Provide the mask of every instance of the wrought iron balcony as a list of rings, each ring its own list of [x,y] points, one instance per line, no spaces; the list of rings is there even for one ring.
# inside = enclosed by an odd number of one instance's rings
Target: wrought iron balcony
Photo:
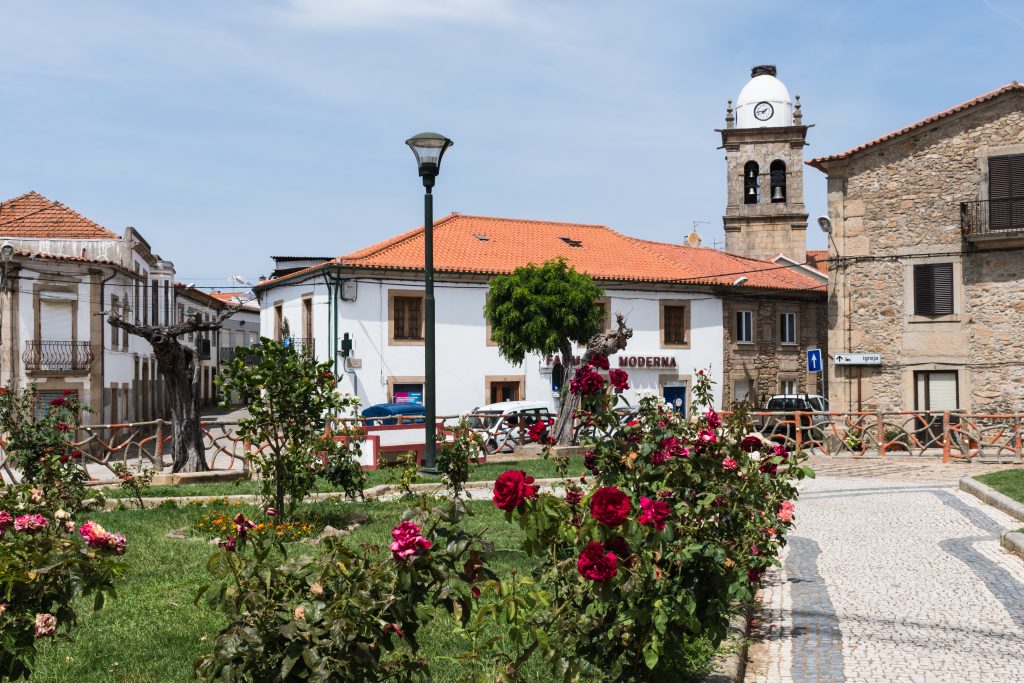
[[[57,341],[34,341],[26,341],[22,358],[27,370],[35,372],[64,373],[83,373],[88,370],[93,360],[93,355],[89,342]]]
[[[961,202],[961,228],[963,236],[970,241],[980,241],[1024,238],[1024,199],[997,199],[966,202]]]
[[[219,361],[223,364],[227,364],[233,361],[235,357],[235,347],[219,347]]]
[[[282,344],[289,346],[295,349],[298,354],[315,357],[315,338],[303,338],[291,337],[283,340]]]

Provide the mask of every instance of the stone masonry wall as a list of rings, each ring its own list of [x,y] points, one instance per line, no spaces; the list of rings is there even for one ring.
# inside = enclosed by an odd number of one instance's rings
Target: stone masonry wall
[[[969,411],[1024,410],[1024,252],[1019,245],[975,246],[961,237],[960,202],[987,199],[987,157],[1024,152],[1024,94],[1012,92],[855,155],[852,159],[829,162],[829,210],[835,226],[835,243],[829,257],[847,259],[846,263],[833,264],[829,289],[829,346],[833,352],[881,352],[884,366],[864,369],[862,390],[865,409],[906,410],[915,409],[914,372],[921,370],[958,370],[960,408]],[[913,316],[913,265],[931,262],[954,263],[954,314],[935,319]],[[832,367],[831,387],[833,410],[855,408],[854,372]]]
[[[723,301],[724,365],[722,378],[723,406],[730,406],[736,399],[733,394],[735,381],[751,380],[753,387],[751,402],[760,409],[769,397],[779,393],[781,379],[794,379],[799,393],[817,394],[821,392],[818,376],[806,372],[807,349],[821,347],[823,356],[827,357],[827,323],[825,297],[823,292],[819,294],[775,293],[771,295],[749,296],[726,296]],[[779,344],[779,314],[788,311],[797,312],[797,345],[783,345]],[[753,343],[736,344],[736,311],[749,310],[754,313]]]

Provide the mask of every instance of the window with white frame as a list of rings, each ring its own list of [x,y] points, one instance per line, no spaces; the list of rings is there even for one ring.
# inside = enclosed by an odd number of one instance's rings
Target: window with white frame
[[[779,394],[789,395],[796,394],[796,379],[780,379],[779,388]]]
[[[736,341],[739,343],[753,343],[752,311],[742,310],[736,312]]]
[[[796,313],[792,312],[784,312],[780,314],[779,339],[781,344],[796,344]]]

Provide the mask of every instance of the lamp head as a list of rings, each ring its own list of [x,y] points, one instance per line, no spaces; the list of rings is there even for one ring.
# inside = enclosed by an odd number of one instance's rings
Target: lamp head
[[[822,231],[827,234],[831,234],[833,230],[833,226],[831,221],[828,216],[821,216],[817,218],[817,220],[819,226]]]
[[[4,242],[0,248],[0,261],[6,263],[10,262],[13,257],[14,251],[14,246],[9,242]]]
[[[439,174],[441,160],[446,150],[454,144],[452,140],[440,134],[431,132],[424,132],[414,136],[406,141],[416,157],[419,174],[423,179],[424,187],[433,187],[435,177]]]

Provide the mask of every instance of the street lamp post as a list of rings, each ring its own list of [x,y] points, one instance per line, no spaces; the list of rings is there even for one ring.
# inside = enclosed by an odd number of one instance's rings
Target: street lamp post
[[[446,150],[453,145],[453,141],[437,133],[425,132],[414,136],[406,141],[416,157],[419,172],[424,186],[425,282],[424,316],[425,320],[425,384],[424,390],[425,420],[425,447],[424,470],[433,473],[436,467],[436,434],[435,313],[433,259],[433,214],[432,191],[442,158]]]
[[[4,308],[8,303],[7,298],[8,280],[8,269],[14,254],[14,246],[9,242],[5,242],[0,248],[0,340],[2,340],[3,334],[3,312]],[[0,363],[5,371],[8,365],[13,365],[14,353],[13,346],[9,357],[3,352],[2,343],[0,343]],[[13,366],[10,374],[10,381],[13,382]],[[1,374],[0,376],[0,383],[4,382]]]

